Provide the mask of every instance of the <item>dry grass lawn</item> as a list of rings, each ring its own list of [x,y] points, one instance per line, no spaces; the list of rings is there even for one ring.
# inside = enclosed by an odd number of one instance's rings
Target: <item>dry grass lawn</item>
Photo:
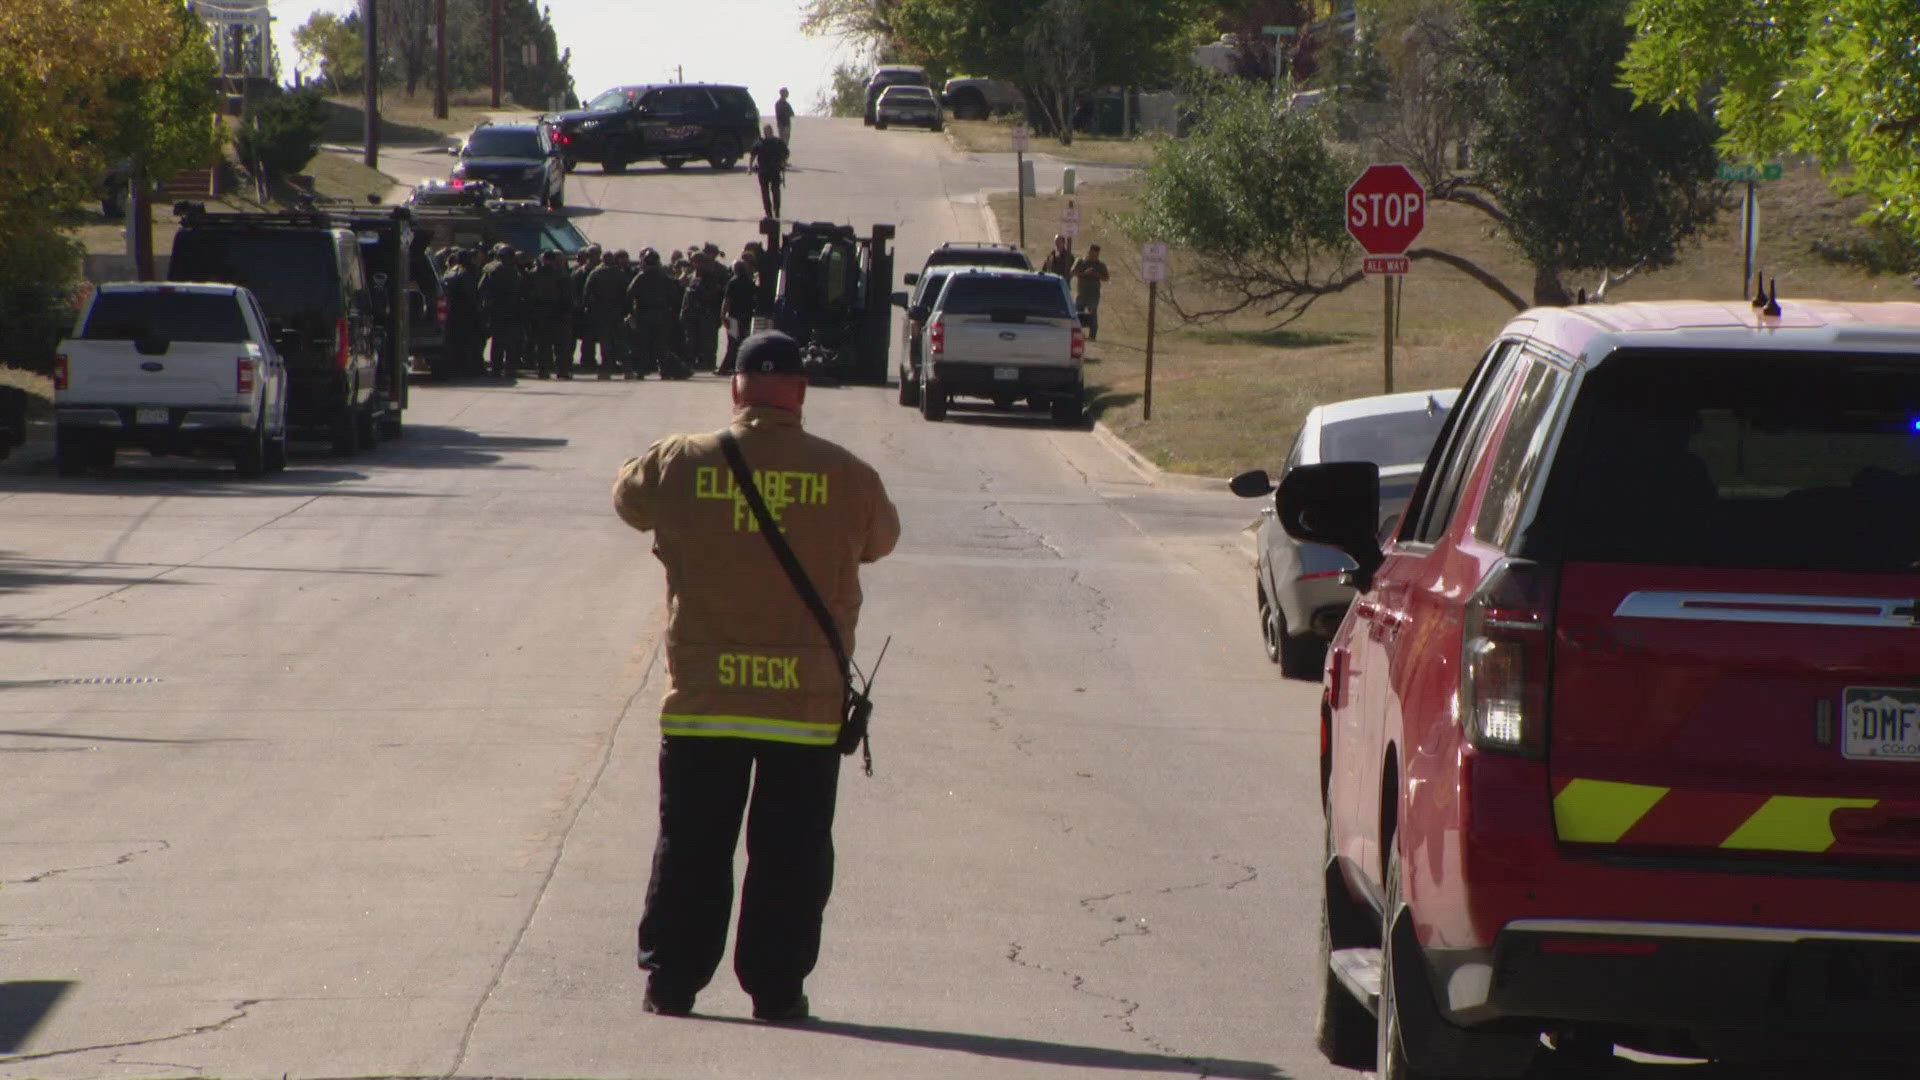
[[[1375,280],[1320,300],[1305,316],[1278,330],[1258,316],[1245,315],[1202,326],[1184,326],[1162,299],[1157,317],[1151,420],[1145,418],[1146,286],[1140,281],[1138,246],[1119,232],[1112,215],[1132,206],[1133,183],[1079,186],[1082,223],[1077,250],[1099,241],[1113,276],[1104,293],[1099,340],[1089,350],[1090,411],[1142,454],[1168,471],[1220,477],[1251,467],[1277,469],[1303,416],[1314,404],[1379,393],[1383,390],[1383,289]],[[1778,278],[1780,295],[1857,300],[1915,300],[1915,287],[1903,275],[1873,275],[1825,261],[1813,251],[1814,241],[1859,234],[1851,220],[1861,207],[1835,197],[1816,170],[1789,165],[1786,178],[1762,188],[1761,267]],[[1458,386],[1490,338],[1515,311],[1506,302],[1470,278],[1444,265],[1420,261],[1406,278],[1394,361],[1395,391]],[[1704,241],[1668,270],[1634,279],[1609,293],[1617,301],[1678,297],[1740,297],[1742,268],[1736,212],[1727,219],[1726,234]],[[1484,217],[1456,205],[1433,204],[1419,244],[1467,255],[1526,297],[1532,280],[1519,258],[1487,234]],[[1064,201],[1058,195],[1028,200],[1030,255],[1039,261]],[[1014,195],[992,197],[1003,237],[1017,236]],[[1171,287],[1187,297],[1192,276],[1176,252],[1170,268]]]
[[[464,136],[493,110],[489,106],[489,97],[481,91],[464,91],[450,97],[448,119],[433,117],[431,88],[423,85],[410,100],[400,90],[389,88],[383,93],[380,103],[382,145],[433,145],[445,142],[448,138]],[[356,95],[327,97],[323,142],[339,145],[364,146],[365,122],[364,99]],[[499,112],[524,113],[529,118],[537,114],[533,111],[516,108],[509,102]]]
[[[1033,137],[1027,151],[1033,154],[1045,154],[1072,162],[1118,165],[1139,165],[1149,161],[1162,138],[1155,136],[1143,136],[1131,139],[1076,134],[1072,145],[1063,145],[1051,137]],[[1008,116],[976,121],[949,119],[945,126],[947,136],[956,149],[969,153],[1012,153],[1011,132],[1016,121]]]

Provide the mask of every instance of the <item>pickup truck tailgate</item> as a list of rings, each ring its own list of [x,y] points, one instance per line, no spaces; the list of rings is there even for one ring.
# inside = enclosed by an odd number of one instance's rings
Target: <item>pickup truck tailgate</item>
[[[61,405],[194,405],[229,404],[246,396],[237,391],[239,360],[260,361],[258,347],[243,343],[170,342],[163,351],[142,353],[135,342],[111,340],[67,341],[63,353],[67,361],[67,389],[59,395]]]
[[[1076,366],[1078,362],[1073,356],[1073,323],[1069,320],[1033,317],[1017,322],[997,322],[989,315],[949,315],[945,317],[946,330],[945,360],[989,364]]]

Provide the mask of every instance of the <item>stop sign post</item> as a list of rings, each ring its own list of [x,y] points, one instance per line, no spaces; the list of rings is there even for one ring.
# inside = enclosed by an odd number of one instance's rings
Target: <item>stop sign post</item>
[[[1384,391],[1393,392],[1393,346],[1396,284],[1395,278],[1408,273],[1409,261],[1404,254],[1424,229],[1426,191],[1409,169],[1399,163],[1379,163],[1368,166],[1346,191],[1345,204],[1346,230],[1368,255],[1363,261],[1363,273],[1384,275]]]

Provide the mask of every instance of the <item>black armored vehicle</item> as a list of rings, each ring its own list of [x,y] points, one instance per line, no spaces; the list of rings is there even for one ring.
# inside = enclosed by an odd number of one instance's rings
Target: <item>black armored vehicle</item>
[[[773,327],[792,336],[802,345],[811,377],[820,382],[851,382],[885,385],[888,381],[891,328],[890,286],[893,275],[893,224],[876,224],[863,236],[851,226],[823,222],[791,223],[783,237],[779,221],[768,218],[761,226],[778,272],[771,281],[762,277],[762,309],[771,311]]]

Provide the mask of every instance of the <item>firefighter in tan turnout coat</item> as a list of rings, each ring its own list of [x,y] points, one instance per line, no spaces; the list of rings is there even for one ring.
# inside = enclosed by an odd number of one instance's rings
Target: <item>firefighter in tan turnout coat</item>
[[[734,479],[717,433],[668,436],[622,466],[613,488],[615,510],[631,527],[653,534],[652,551],[665,567],[668,590],[668,690],[661,709],[660,828],[639,939],[639,965],[650,973],[644,1008],[663,1015],[684,1015],[710,980],[723,953],[731,903],[733,853],[743,812],[748,817],[748,847],[734,969],[760,1020],[799,1020],[809,1015],[802,984],[817,960],[821,923],[832,880],[832,826],[839,762],[834,746],[842,713],[845,679],[822,631],[782,569]],[[805,383],[798,345],[784,333],[768,332],[749,337],[740,348],[731,428],[765,502],[831,614],[850,652],[861,601],[858,567],[889,554],[899,538],[899,518],[875,470],[844,448],[801,429]]]

